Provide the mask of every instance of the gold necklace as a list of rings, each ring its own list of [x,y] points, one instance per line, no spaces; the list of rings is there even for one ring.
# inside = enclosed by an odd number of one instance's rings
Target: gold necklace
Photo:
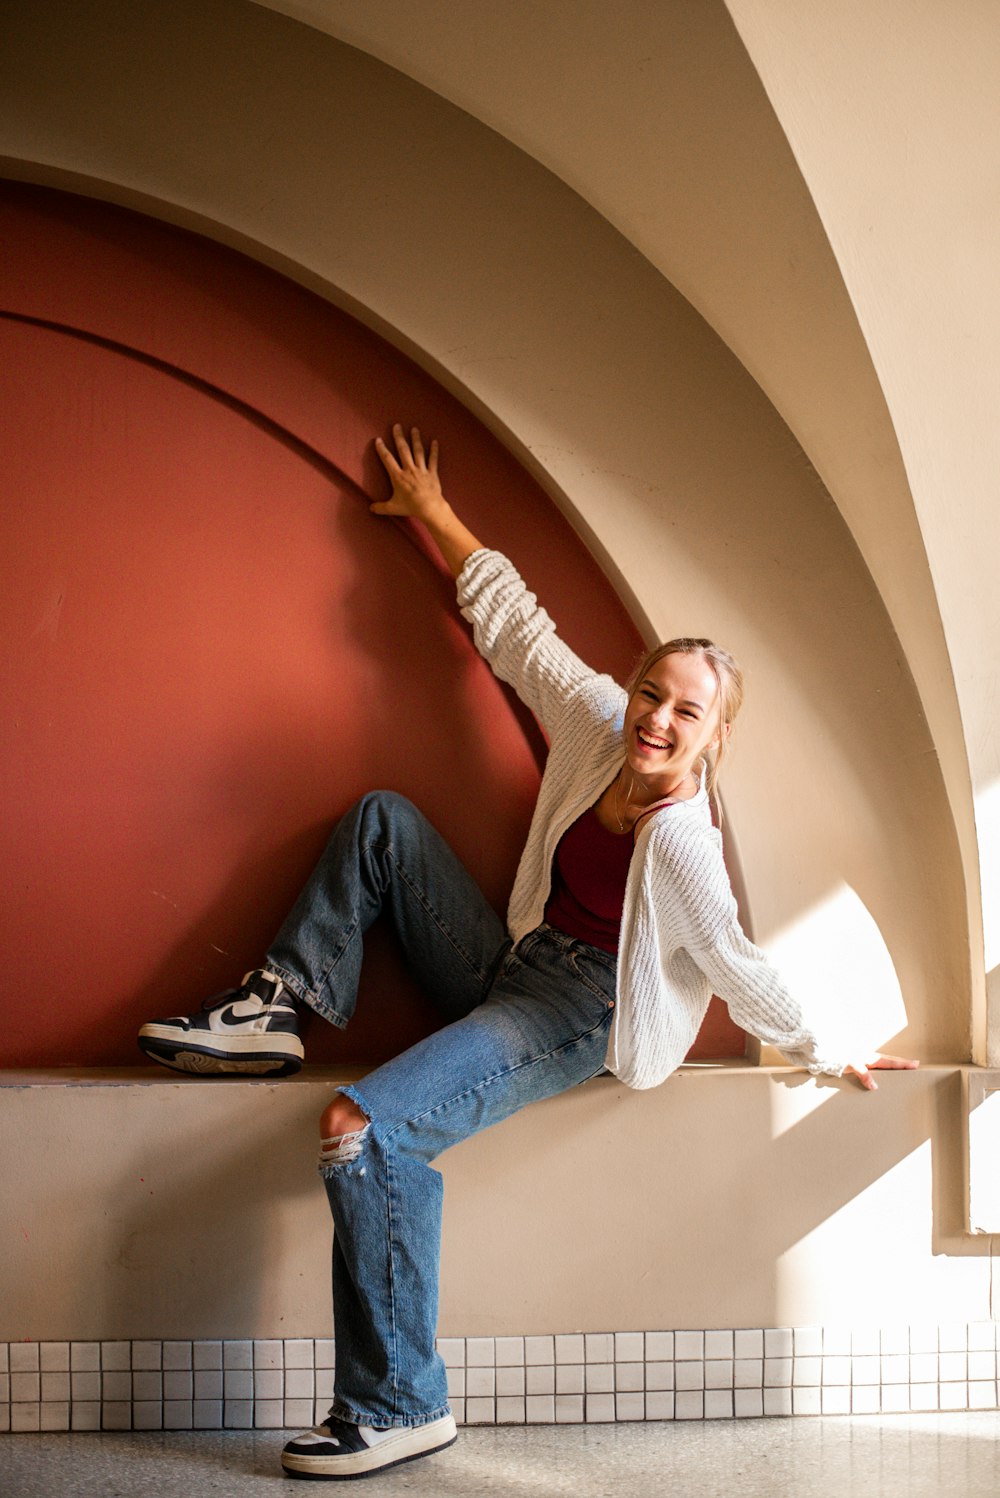
[[[619,793],[622,781],[620,773],[616,783],[615,796],[615,811],[619,826],[620,832],[624,833],[625,829],[625,823],[619,805]],[[625,799],[626,808],[634,789],[634,775],[630,767],[630,787],[629,792]]]
[[[626,830],[625,823],[620,806],[619,792],[622,784],[620,773],[615,785],[614,808],[621,834]],[[630,780],[630,788],[625,800],[626,809],[635,789],[635,779],[634,774],[629,766]],[[697,778],[689,772],[675,789],[679,789],[688,779],[692,780],[696,790],[698,786]]]

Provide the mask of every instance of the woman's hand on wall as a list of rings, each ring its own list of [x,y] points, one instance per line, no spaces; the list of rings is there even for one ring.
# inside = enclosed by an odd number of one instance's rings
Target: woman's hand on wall
[[[436,439],[431,443],[429,457],[425,453],[419,429],[412,427],[410,443],[405,437],[402,426],[398,423],[392,428],[399,461],[380,438],[375,438],[375,448],[392,482],[392,495],[388,501],[372,504],[371,509],[374,514],[411,517],[428,523],[434,519],[446,505],[438,476],[438,444]]]
[[[866,1064],[860,1061],[845,1066],[844,1075],[853,1075],[866,1090],[877,1090],[877,1083],[870,1074],[875,1069],[916,1069],[919,1065],[919,1060],[878,1054]]]
[[[414,426],[408,442],[401,425],[397,423],[392,427],[397,457],[379,437],[375,439],[376,450],[390,478],[393,491],[389,500],[371,504],[372,514],[416,519],[425,526],[440,551],[453,576],[457,578],[470,554],[482,548],[482,544],[460,521],[443,495],[438,473],[438,445],[436,440],[431,442],[429,455],[425,453],[420,431]]]

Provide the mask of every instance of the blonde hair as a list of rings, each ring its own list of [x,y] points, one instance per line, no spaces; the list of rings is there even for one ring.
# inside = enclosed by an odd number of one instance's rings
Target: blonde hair
[[[643,659],[627,681],[626,689],[630,698],[655,664],[671,654],[698,656],[707,663],[715,676],[719,692],[719,735],[716,747],[705,750],[706,788],[710,796],[714,793],[726,750],[728,735],[742,704],[744,695],[744,677],[741,669],[731,654],[707,638],[679,637],[654,647]]]

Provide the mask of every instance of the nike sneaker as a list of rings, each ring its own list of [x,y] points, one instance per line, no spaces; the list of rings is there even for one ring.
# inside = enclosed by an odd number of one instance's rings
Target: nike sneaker
[[[230,989],[209,999],[197,1015],[152,1021],[141,1026],[137,1042],[146,1055],[172,1069],[198,1075],[283,1077],[299,1071],[305,1053],[299,1036],[296,1003],[280,977],[265,968],[248,972],[239,989]]]
[[[330,1480],[360,1477],[442,1450],[454,1443],[457,1438],[456,1423],[450,1413],[422,1425],[381,1429],[354,1425],[335,1417],[331,1411],[321,1425],[295,1438],[283,1448],[281,1460],[286,1474],[294,1478]]]

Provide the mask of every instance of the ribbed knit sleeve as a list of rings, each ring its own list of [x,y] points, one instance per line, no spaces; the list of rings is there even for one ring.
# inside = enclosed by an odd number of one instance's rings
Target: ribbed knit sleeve
[[[778,1048],[793,1064],[805,1066],[813,1073],[842,1074],[845,1063],[827,1058],[814,1030],[807,1024],[800,1006],[769,959],[742,931],[723,858],[720,833],[709,827],[692,836],[691,824],[680,817],[672,822],[667,813],[651,831],[649,853],[656,871],[652,899],[661,920],[661,937],[667,934],[663,922],[666,911],[670,912],[669,941],[682,949],[707,979],[711,988],[725,1001],[736,1023],[763,1041]]]
[[[539,720],[551,738],[557,730],[566,704],[581,687],[597,675],[556,635],[554,622],[529,590],[511,562],[499,552],[483,548],[470,555],[457,579],[457,597],[463,617],[472,624],[476,647],[498,677],[509,684]]]
[[[713,988],[725,1001],[735,1021],[745,1030],[779,1049],[792,1064],[807,1068],[811,1073],[841,1076],[846,1063],[829,1058],[816,1035],[806,1024],[800,1008],[767,958],[745,935],[734,922],[712,948],[692,952],[692,957]]]

